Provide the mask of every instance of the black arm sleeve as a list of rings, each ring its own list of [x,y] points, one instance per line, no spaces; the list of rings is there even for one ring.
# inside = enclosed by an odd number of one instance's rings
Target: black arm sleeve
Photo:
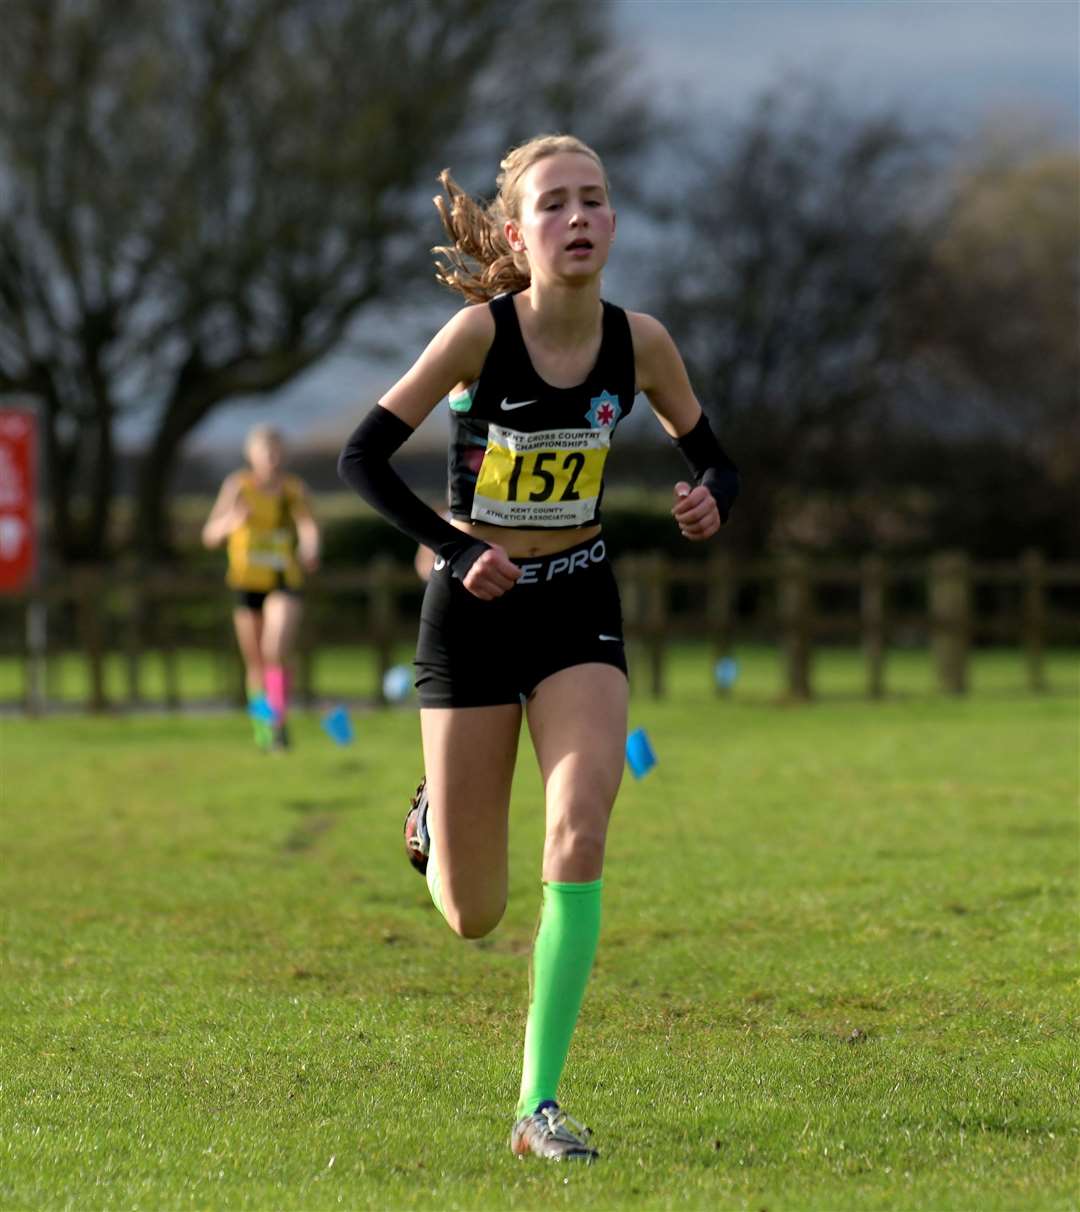
[[[697,484],[705,486],[717,502],[721,522],[726,523],[740,487],[739,473],[736,466],[719,445],[706,416],[703,412],[700,419],[690,431],[674,441],[689,466]]]
[[[340,478],[378,511],[384,517],[417,542],[430,548],[447,562],[454,577],[462,580],[471,566],[490,545],[474,539],[451,525],[417,497],[390,466],[390,458],[415,431],[406,422],[382,406],[376,405],[350,436],[339,457],[338,472]]]

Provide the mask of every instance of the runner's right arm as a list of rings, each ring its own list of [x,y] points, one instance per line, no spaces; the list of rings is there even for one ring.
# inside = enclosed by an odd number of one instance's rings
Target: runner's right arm
[[[494,323],[487,306],[467,307],[456,313],[435,337],[407,373],[384,395],[350,436],[338,459],[339,477],[399,529],[446,561],[454,577],[462,580],[490,545],[474,538],[449,523],[414,494],[390,465],[391,458],[443,398],[456,387],[471,384],[478,376],[494,335]]]
[[[201,538],[203,545],[208,548],[216,548],[247,520],[248,511],[241,497],[241,479],[238,473],[231,473],[222,483],[218,496],[202,529]]]

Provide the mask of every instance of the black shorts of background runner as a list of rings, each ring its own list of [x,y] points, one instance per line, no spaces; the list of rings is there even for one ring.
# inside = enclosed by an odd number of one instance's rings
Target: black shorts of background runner
[[[509,591],[495,600],[483,601],[470,593],[441,560],[437,560],[424,596],[415,662],[417,690],[421,707],[446,708],[517,704],[528,697],[542,680],[560,670],[584,663],[604,663],[627,672],[619,595],[603,539],[598,538],[542,558],[513,558],[523,574]]]
[[[262,611],[266,597],[273,592],[281,592],[291,597],[298,598],[302,596],[300,591],[286,586],[283,577],[278,573],[278,583],[274,589],[262,591],[254,591],[242,589],[234,589],[234,602],[235,606],[258,612]]]

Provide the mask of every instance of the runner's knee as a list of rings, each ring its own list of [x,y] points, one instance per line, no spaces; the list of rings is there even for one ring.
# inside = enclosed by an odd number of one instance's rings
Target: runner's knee
[[[444,899],[448,901],[445,906],[445,914],[447,922],[458,935],[466,939],[477,939],[485,936],[493,931],[502,918],[506,905],[505,896],[499,901],[493,901],[486,903],[461,903],[446,897],[444,892]]]

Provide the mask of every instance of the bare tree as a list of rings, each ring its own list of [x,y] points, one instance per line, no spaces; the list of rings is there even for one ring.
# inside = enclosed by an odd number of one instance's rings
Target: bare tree
[[[519,111],[535,124],[576,121],[578,134],[600,141],[618,131],[616,154],[638,141],[642,113],[609,54],[608,7],[560,0],[517,0],[511,22],[499,0],[190,0],[178,5],[162,0],[10,0],[4,12],[4,67],[0,80],[0,390],[31,392],[43,401],[56,548],[63,557],[102,557],[115,487],[115,429],[118,418],[143,409],[155,419],[136,487],[141,548],[156,555],[167,546],[167,491],[182,442],[225,400],[274,390],[325,355],[372,306],[428,272],[425,254],[435,232],[428,186],[451,157],[481,152],[489,165],[516,126]],[[601,89],[604,105],[582,105]]]
[[[797,494],[808,484],[841,487],[857,468],[853,452],[879,422],[890,379],[902,355],[894,339],[892,302],[925,267],[926,234],[917,203],[929,179],[930,144],[893,114],[852,117],[823,88],[795,81],[767,93],[741,125],[694,144],[686,159],[693,167],[693,181],[668,208],[671,226],[656,243],[654,308],[676,334],[706,411],[748,473],[744,478],[747,498],[739,512],[739,542],[755,551],[767,543],[777,511],[780,489]]]

